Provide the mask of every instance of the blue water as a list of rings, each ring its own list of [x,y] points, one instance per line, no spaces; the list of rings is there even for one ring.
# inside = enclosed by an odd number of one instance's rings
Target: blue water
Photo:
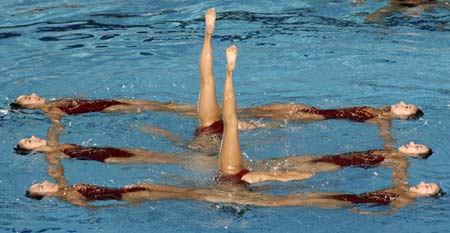
[[[8,110],[8,104],[21,94],[37,93],[48,98],[74,97],[147,99],[196,104],[199,86],[197,65],[204,30],[203,13],[210,7],[215,7],[218,14],[213,42],[215,50],[215,71],[218,93],[222,92],[225,63],[225,48],[234,43],[240,48],[235,76],[238,106],[248,106],[281,102],[298,102],[325,108],[365,105],[382,106],[403,100],[420,106],[426,115],[418,121],[394,121],[392,128],[396,147],[413,140],[430,146],[435,153],[427,160],[410,160],[409,181],[412,185],[422,181],[439,183],[444,191],[450,191],[449,159],[450,139],[450,15],[448,10],[440,9],[424,13],[419,17],[409,17],[399,13],[388,17],[382,24],[365,24],[364,17],[387,4],[387,0],[368,3],[352,7],[348,1],[246,1],[242,3],[230,1],[94,1],[0,1],[0,191],[0,232],[289,232],[448,232],[450,194],[438,199],[421,199],[389,216],[361,216],[344,209],[330,210],[303,207],[269,208],[226,206],[190,201],[162,201],[148,202],[135,206],[95,210],[78,208],[56,199],[37,201],[25,198],[24,192],[32,184],[48,178],[45,158],[39,154],[24,157],[14,154],[12,149],[19,139],[33,135],[44,137],[51,122],[40,112],[13,112]],[[247,131],[241,134],[242,149],[248,159],[258,159],[296,154],[329,154],[383,147],[376,126],[342,121],[325,121],[311,124],[291,124],[281,129]],[[125,147],[179,153],[189,152],[163,138],[150,136],[132,127],[134,123],[155,125],[179,134],[186,139],[191,139],[197,120],[164,113],[148,113],[123,115],[93,113],[63,118],[66,130],[60,142],[86,145]],[[115,165],[83,161],[63,160],[65,172],[70,184],[89,183],[114,187],[140,182],[153,182],[182,186],[211,184],[214,173],[187,171],[179,167],[147,164]],[[368,170],[352,168],[318,175],[308,181],[285,183],[269,183],[270,193],[283,194],[309,191],[364,192],[390,187],[392,170],[380,167]]]

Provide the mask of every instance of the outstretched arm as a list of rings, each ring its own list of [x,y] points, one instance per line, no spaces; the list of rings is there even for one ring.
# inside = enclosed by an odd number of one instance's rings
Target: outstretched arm
[[[409,164],[409,161],[405,158],[398,158],[395,164],[395,166],[392,174],[392,178],[393,186],[401,190],[406,191],[409,189],[407,173]]]
[[[64,169],[59,158],[57,154],[55,154],[59,152],[54,153],[46,154],[46,158],[48,162],[48,175],[53,178],[60,187],[66,187],[68,186],[68,182],[64,175]]]
[[[59,127],[63,127],[61,121],[61,120],[63,113],[58,109],[50,109],[47,113],[48,116],[55,125]]]
[[[120,99],[119,102],[124,103],[119,105],[114,105],[107,108],[104,111],[118,112],[123,113],[139,112],[146,111],[171,112],[179,114],[190,117],[196,117],[197,115],[196,106],[180,104],[176,102],[163,102],[148,100],[134,100]]]
[[[165,137],[174,143],[178,145],[186,145],[187,143],[187,141],[186,141],[177,135],[173,134],[169,131],[155,126],[147,125],[140,125],[134,124],[133,127],[139,127],[140,130],[146,133],[153,134],[161,135]]]
[[[283,122],[275,122],[259,123],[255,123],[242,121],[238,121],[238,129],[241,131],[249,130],[259,128],[276,128],[285,127],[286,124]]]
[[[47,137],[49,146],[55,146],[59,144],[59,136],[63,134],[64,132],[64,127],[60,124],[58,125],[53,125],[49,127]]]
[[[291,181],[308,179],[314,175],[312,172],[308,172],[288,171],[258,171],[254,172],[252,171],[243,176],[242,179],[243,180],[249,183],[255,183],[269,181],[279,181],[284,182]]]
[[[71,204],[77,206],[92,209],[97,209],[103,207],[111,207],[116,205],[97,206],[94,206],[92,205],[88,202],[82,198],[72,198],[68,197],[64,199]]]
[[[382,119],[379,122],[379,133],[380,137],[384,140],[384,148],[387,149],[391,149],[393,148],[393,144],[395,140],[391,132],[391,122],[390,120]]]
[[[358,208],[354,207],[350,209],[352,211],[359,214],[370,215],[388,215],[394,213],[404,206],[411,204],[411,201],[412,203],[413,199],[399,197],[398,199],[391,203],[391,209],[384,211],[372,211],[362,210]]]
[[[385,211],[369,211],[360,209],[356,207],[354,207],[349,210],[351,211],[359,214],[368,215],[388,215],[396,212],[399,208],[394,207],[389,210]]]
[[[391,5],[384,7],[367,16],[366,18],[366,22],[371,23],[381,23],[384,19],[386,17],[396,11],[398,11],[402,9],[404,7],[397,5]]]

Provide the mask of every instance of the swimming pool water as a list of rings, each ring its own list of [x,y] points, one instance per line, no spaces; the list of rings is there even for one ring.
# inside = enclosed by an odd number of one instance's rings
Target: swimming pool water
[[[55,199],[36,201],[24,197],[25,190],[32,184],[49,178],[46,171],[47,163],[42,155],[18,156],[12,149],[19,139],[33,135],[44,137],[51,122],[41,113],[32,111],[10,112],[8,105],[19,95],[34,92],[49,98],[75,97],[147,99],[196,104],[199,86],[198,61],[204,29],[203,16],[206,9],[214,6],[218,13],[215,33],[213,38],[216,80],[218,93],[222,92],[225,69],[225,48],[234,43],[240,48],[234,78],[238,105],[242,107],[280,102],[297,102],[327,108],[364,105],[383,106],[403,100],[420,106],[426,115],[418,121],[393,121],[392,131],[396,147],[413,140],[430,146],[435,153],[427,160],[410,160],[409,181],[411,185],[423,181],[438,183],[446,193],[450,188],[449,164],[450,110],[450,13],[441,7],[416,17],[394,14],[379,24],[368,24],[363,21],[368,14],[387,5],[388,1],[376,1],[354,6],[347,1],[182,1],[4,1],[0,2],[0,99],[0,153],[0,232],[300,232],[448,232],[449,194],[437,199],[421,199],[389,216],[370,216],[358,215],[344,209],[330,210],[302,207],[278,208],[262,208],[183,201],[155,201],[133,206],[91,210],[75,207]],[[340,121],[325,121],[309,124],[290,124],[285,128],[248,131],[240,134],[242,149],[249,160],[300,154],[330,154],[383,147],[376,126]],[[186,139],[191,139],[197,120],[171,114],[147,112],[127,115],[94,113],[64,118],[65,134],[59,138],[61,142],[88,145],[123,147],[178,153],[190,152],[161,137],[153,137],[131,126],[136,123],[155,125],[179,134]],[[81,161],[63,160],[66,176],[71,184],[86,183],[109,186],[118,186],[140,182],[152,182],[183,186],[212,184],[214,173],[185,170],[177,166],[146,164],[118,165]],[[368,170],[353,168],[318,175],[306,181],[283,183],[269,183],[269,193],[284,194],[309,191],[364,192],[390,187],[392,170],[382,167]]]

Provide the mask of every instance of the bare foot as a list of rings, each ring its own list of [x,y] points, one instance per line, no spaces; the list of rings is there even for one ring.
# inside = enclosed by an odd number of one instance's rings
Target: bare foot
[[[216,12],[214,8],[210,8],[205,14],[206,33],[206,34],[211,35],[213,33],[215,25],[216,16]]]
[[[226,49],[227,67],[227,71],[234,71],[235,67],[236,60],[238,49],[234,44]]]

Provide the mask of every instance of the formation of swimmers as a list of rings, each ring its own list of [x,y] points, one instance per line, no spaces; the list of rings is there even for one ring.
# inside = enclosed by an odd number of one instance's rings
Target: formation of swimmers
[[[327,208],[349,208],[360,213],[377,213],[357,209],[355,205],[362,204],[391,205],[391,210],[382,213],[390,213],[412,202],[416,197],[437,197],[441,195],[441,188],[436,184],[422,182],[415,186],[409,186],[407,180],[408,157],[417,158],[426,158],[432,154],[432,150],[425,145],[411,142],[396,149],[392,147],[393,139],[389,132],[392,119],[415,120],[424,114],[418,107],[402,102],[389,106],[377,108],[367,106],[336,109],[324,109],[293,103],[283,103],[237,109],[233,81],[233,73],[235,69],[238,50],[234,44],[226,49],[227,62],[221,109],[217,99],[213,69],[213,50],[211,42],[217,12],[210,8],[205,15],[206,29],[199,63],[200,77],[200,86],[198,106],[182,105],[175,102],[162,102],[143,100],[92,100],[64,99],[49,101],[33,93],[28,96],[19,96],[10,107],[38,109],[46,113],[54,123],[48,131],[46,140],[34,136],[20,140],[14,150],[19,154],[44,153],[49,164],[48,168],[49,174],[57,183],[46,182],[32,185],[27,191],[27,196],[31,198],[57,197],[75,205],[86,207],[96,207],[89,202],[105,200],[120,200],[119,205],[144,201],[166,199],[187,199],[219,203],[230,203],[270,207],[285,206],[313,206]],[[338,119],[375,124],[379,125],[381,135],[385,142],[384,147],[380,149],[319,156],[293,155],[286,157],[278,157],[257,162],[253,161],[245,161],[242,157],[238,135],[240,130],[247,130],[264,127],[269,128],[284,126],[286,122],[309,122],[329,119]],[[146,151],[137,149],[104,147],[88,147],[72,144],[61,144],[57,138],[65,131],[61,121],[62,116],[95,112],[127,112],[158,111],[171,112],[191,117],[198,117],[199,125],[191,141],[184,141],[166,130],[155,126],[140,126],[143,131],[164,136],[178,144],[193,149],[192,155],[172,154],[159,151]],[[104,163],[147,163],[177,164],[189,169],[202,169],[215,166],[219,159],[218,173],[214,179],[218,185],[213,188],[184,188],[159,184],[141,183],[115,188],[83,184],[69,185],[60,160],[65,158],[96,161]],[[379,165],[389,166],[394,170],[392,178],[393,184],[391,188],[358,194],[332,193],[300,193],[281,196],[275,196],[253,191],[249,188],[252,183],[271,181],[279,181],[283,182],[307,179],[321,172],[329,172],[346,167],[372,168]],[[241,119],[250,118],[265,119],[259,123],[238,120],[238,115]],[[218,157],[210,156],[219,153]]]

